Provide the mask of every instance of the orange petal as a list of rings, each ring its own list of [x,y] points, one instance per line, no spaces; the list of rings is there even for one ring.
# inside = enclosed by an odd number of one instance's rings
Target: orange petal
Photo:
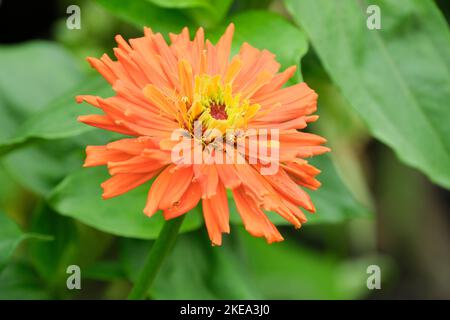
[[[202,189],[202,199],[210,198],[216,194],[218,181],[218,173],[215,165],[200,164],[202,165],[193,165],[194,169],[195,179],[199,182]]]
[[[232,40],[234,32],[234,24],[230,23],[225,32],[222,36],[218,42],[216,46],[218,69],[219,74],[224,74],[228,66],[229,57],[231,48]]]
[[[295,183],[309,188],[315,190],[321,186],[320,182],[313,177],[321,172],[314,167],[308,164],[304,165],[292,162],[290,162],[286,164],[281,164],[281,167],[294,179]]]
[[[103,115],[99,115],[93,114],[95,115],[91,115],[79,116],[77,120],[86,124],[106,130],[121,133],[127,135],[131,135],[133,136],[138,135],[133,131],[127,128],[120,125],[119,125],[108,116]]]
[[[193,182],[178,202],[174,203],[169,209],[164,210],[163,215],[166,220],[174,218],[188,212],[194,208],[198,203],[201,197],[201,189],[199,183]]]
[[[253,99],[258,99],[258,97],[268,93],[276,91],[282,88],[282,87],[294,74],[297,68],[295,65],[288,68],[284,71],[274,76],[270,82],[262,87],[253,95]]]
[[[87,60],[90,65],[94,68],[111,84],[113,84],[117,78],[117,77],[113,71],[103,62],[99,59],[91,57],[88,57]]]
[[[139,155],[146,149],[155,148],[159,147],[156,141],[150,137],[141,136],[143,137],[124,139],[118,140],[107,144],[107,148],[110,150],[115,150],[123,152],[132,155]]]
[[[159,204],[159,208],[164,210],[172,207],[175,203],[179,202],[181,198],[192,182],[193,172],[192,167],[183,167],[181,168],[175,168],[171,176],[170,181],[165,192],[161,198],[161,200]]]
[[[149,191],[146,205],[144,209],[144,213],[149,216],[151,216],[156,213],[159,208],[159,204],[170,182],[171,174],[171,170],[175,166],[171,165],[163,170],[157,177],[153,183]]]
[[[246,194],[243,187],[240,187],[233,190],[233,194],[236,204],[236,206],[246,229],[250,234],[256,237],[265,237],[268,243],[283,241],[283,238],[276,228],[269,220],[262,210],[257,207]]]
[[[274,189],[277,191],[284,197],[293,203],[301,206],[310,211],[314,212],[315,210],[314,206],[308,194],[304,191],[292,181],[286,172],[281,168],[276,174],[272,175],[267,175],[263,177],[274,187]]]
[[[191,185],[193,173],[191,167],[183,168],[179,168],[174,165],[170,165],[163,170],[155,180],[149,192],[146,206],[144,211],[148,216],[152,216],[159,209],[163,209],[163,210],[171,208],[175,204],[180,201],[187,188]]]
[[[175,116],[177,112],[175,104],[171,101],[162,93],[160,89],[150,84],[145,87],[143,92],[146,97],[168,115]]]
[[[238,187],[241,185],[241,181],[238,176],[236,170],[232,164],[216,164],[216,168],[221,181],[225,186],[226,188],[233,189]]]
[[[150,180],[157,172],[157,171],[145,174],[118,174],[105,181],[101,185],[104,191],[102,195],[103,199],[108,199],[122,194],[133,189],[146,182]]]
[[[147,157],[141,156],[135,156],[135,157],[128,159],[124,161],[108,161],[108,169],[110,174],[113,175],[124,173],[144,173],[153,172],[163,167],[166,163],[162,163],[154,160]]]
[[[178,68],[180,85],[182,91],[181,92],[182,95],[185,96],[192,102],[193,96],[193,75],[192,68],[188,61],[184,60],[180,60],[178,64]]]
[[[230,233],[229,222],[229,218],[228,201],[225,189],[221,183],[219,183],[217,192],[214,196],[209,199],[203,199],[202,203],[203,213],[206,225],[210,239],[213,245],[221,245],[222,239],[221,233]]]
[[[237,91],[241,91],[240,88],[249,84],[252,84],[256,79],[257,75],[264,71],[269,73],[273,76],[279,70],[280,65],[275,59],[275,55],[266,50],[260,50],[253,47],[247,43],[244,43],[241,47],[239,54],[239,56],[242,62],[242,67],[239,73],[236,77],[234,82],[234,86]]]
[[[108,150],[106,146],[88,146],[86,149],[86,158],[83,167],[92,167],[96,166],[105,165],[110,161],[123,161],[129,159],[130,155],[127,154],[120,151],[112,150]]]

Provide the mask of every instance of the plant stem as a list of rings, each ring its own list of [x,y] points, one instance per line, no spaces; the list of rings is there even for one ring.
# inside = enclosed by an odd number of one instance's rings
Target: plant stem
[[[129,300],[140,300],[145,299],[148,292],[161,266],[175,244],[177,236],[185,215],[166,221],[157,239],[153,245],[147,257],[144,265],[128,297]]]

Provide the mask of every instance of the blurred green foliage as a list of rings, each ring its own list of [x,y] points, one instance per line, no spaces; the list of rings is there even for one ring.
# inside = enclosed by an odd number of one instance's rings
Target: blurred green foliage
[[[65,6],[61,5],[62,18],[55,23],[53,41],[33,41],[0,47],[0,298],[125,298],[147,253],[163,224],[160,213],[149,219],[142,214],[149,183],[117,198],[106,201],[101,200],[100,182],[108,177],[103,169],[81,169],[85,146],[104,144],[117,136],[76,122],[78,115],[94,113],[94,109],[84,104],[76,105],[73,97],[78,94],[112,95],[110,85],[88,70],[82,57],[111,51],[113,35],[120,33],[127,37],[140,37],[144,25],[166,36],[188,26],[191,32],[202,25],[211,40],[216,41],[230,21],[237,25],[232,50],[235,54],[243,42],[272,51],[284,68],[295,64],[300,68],[291,83],[305,80],[320,94],[319,107],[320,120],[311,129],[327,137],[333,150],[331,156],[322,156],[312,160],[323,171],[319,178],[323,188],[310,193],[318,211],[300,231],[294,231],[280,218],[268,213],[287,236],[285,243],[269,245],[244,233],[234,203],[230,201],[232,231],[221,248],[211,247],[203,227],[200,206],[189,213],[173,253],[164,266],[147,297],[157,299],[300,299],[304,298],[349,299],[368,297],[366,267],[372,264],[382,265],[387,280],[396,268],[391,261],[375,251],[373,211],[377,208],[368,183],[364,148],[373,136],[392,148],[402,162],[420,170],[436,183],[446,188],[450,188],[450,133],[448,128],[450,92],[450,33],[442,16],[433,1],[376,1],[383,13],[383,30],[373,31],[365,27],[367,1],[299,0],[270,1],[220,0],[98,0],[81,2],[82,30],[68,30],[65,25]],[[66,267],[71,264],[80,265],[88,289],[73,293],[66,288]]]

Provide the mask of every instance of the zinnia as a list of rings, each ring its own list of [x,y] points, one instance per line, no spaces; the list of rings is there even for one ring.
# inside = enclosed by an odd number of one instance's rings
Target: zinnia
[[[145,27],[143,37],[126,41],[119,35],[115,37],[119,47],[113,50],[118,61],[113,61],[105,54],[100,59],[88,58],[89,62],[111,85],[117,95],[107,98],[89,95],[77,96],[77,102],[84,101],[100,109],[104,113],[79,117],[79,121],[89,125],[131,136],[102,146],[87,146],[85,167],[106,165],[112,177],[102,184],[104,200],[120,195],[156,177],[149,191],[144,213],[151,216],[161,209],[165,219],[171,219],[184,214],[196,206],[201,199],[204,219],[212,245],[221,245],[223,233],[230,233],[228,195],[232,196],[247,231],[255,237],[265,237],[268,243],[284,240],[263,210],[276,212],[298,228],[307,220],[300,207],[312,212],[316,210],[303,187],[315,190],[321,185],[314,177],[321,172],[304,159],[330,150],[322,145],[327,140],[314,134],[297,131],[316,119],[317,94],[304,83],[282,87],[297,69],[294,65],[279,73],[280,64],[275,60],[275,55],[266,50],[259,50],[244,42],[238,54],[229,59],[234,28],[231,23],[216,45],[205,39],[202,27],[191,41],[187,27],[179,34],[170,34],[171,44],[167,44],[162,35]],[[248,142],[251,135],[227,135],[227,129],[260,131],[278,129],[277,138],[258,143],[260,148],[263,143],[277,150],[280,168],[273,174],[263,175],[260,171],[268,162],[262,155],[251,158],[237,149],[237,140]],[[231,163],[204,162],[200,163],[176,162],[172,161],[172,150],[177,142],[171,136],[178,128],[187,131],[188,144],[200,143],[203,153],[225,153],[225,144],[232,147],[237,160]],[[203,127],[202,133],[212,129],[227,138],[222,144],[213,144],[211,137],[194,137],[194,122],[200,122]]]

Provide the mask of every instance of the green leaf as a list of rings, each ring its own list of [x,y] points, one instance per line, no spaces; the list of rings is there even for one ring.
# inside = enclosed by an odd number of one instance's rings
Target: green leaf
[[[14,114],[14,109],[8,106],[0,91],[0,115],[1,113],[0,120],[0,144],[6,139],[15,131],[16,127],[18,124],[17,115]]]
[[[47,195],[64,177],[80,168],[85,156],[86,140],[95,145],[105,144],[118,135],[100,130],[94,130],[90,127],[88,132],[68,139],[63,139],[48,141],[44,140],[21,148],[15,149],[3,157],[3,165],[11,175],[23,186],[39,195]],[[34,162],[29,160],[34,158]]]
[[[330,223],[343,221],[363,217],[371,217],[371,212],[364,206],[357,201],[349,190],[344,184],[339,176],[333,163],[329,155],[321,155],[313,158],[309,161],[323,172],[318,177],[322,184],[318,190],[309,192],[313,202],[316,207],[316,213],[311,215],[307,215],[308,219],[308,223]]]
[[[164,7],[164,6],[173,8],[184,9],[183,13],[184,12],[195,21],[197,25],[205,27],[210,28],[218,24],[226,15],[233,1],[231,0],[180,0],[182,1],[172,0],[167,1],[161,0],[147,0]]]
[[[15,45],[4,45],[0,46],[0,67],[2,71],[0,75],[0,99],[8,111],[14,116],[16,124],[18,124],[31,114],[39,110],[62,93],[69,89],[80,81],[82,75],[80,67],[70,54],[66,50],[54,43],[39,41]],[[5,137],[9,132],[3,132],[2,128],[0,138]],[[3,107],[0,112],[4,111]]]
[[[305,29],[326,70],[356,111],[366,123],[374,136],[392,148],[403,162],[423,171],[432,181],[450,189],[450,128],[448,124],[450,110],[447,106],[450,99],[450,35],[448,26],[433,1],[416,0],[399,2],[380,0],[375,3],[381,7],[381,30],[369,30],[366,26],[368,1],[349,1],[305,0],[301,1],[284,0],[294,20]]]
[[[4,271],[0,275],[0,299],[3,300],[9,299],[14,300],[14,299],[25,300],[34,300],[51,299],[52,297],[45,291],[45,284],[41,281],[33,268],[24,263],[15,263],[7,266]]]
[[[145,206],[150,183],[147,183],[119,197],[107,200],[103,200],[101,196],[102,191],[100,185],[101,183],[109,178],[107,172],[102,168],[84,169],[70,175],[58,185],[49,197],[49,201],[52,207],[61,214],[72,217],[90,226],[102,231],[121,236],[145,239],[153,239],[157,237],[165,220],[160,213],[150,218],[144,215],[143,210]],[[198,228],[202,223],[198,207],[189,213],[182,226],[182,231],[189,231]]]
[[[82,104],[78,105],[75,101],[75,96],[86,93],[102,96],[106,96],[111,95],[112,91],[108,83],[96,75],[95,77],[87,77],[68,91],[65,92],[43,108],[26,119],[26,121],[17,128],[14,135],[7,139],[0,141],[0,155],[10,151],[27,143],[33,140],[52,140],[70,137],[82,134],[94,129],[77,121],[77,117],[84,114],[93,114],[96,110],[86,104]]]
[[[371,212],[357,201],[355,199],[346,186],[345,186],[337,173],[333,163],[328,155],[321,155],[310,160],[310,163],[314,165],[323,172],[317,178],[323,184],[317,191],[311,191],[306,189],[316,207],[316,213],[312,214],[305,212],[308,221],[305,225],[306,228],[309,224],[327,223],[336,223],[356,218],[363,217],[367,218],[371,216]],[[243,224],[231,194],[228,192],[230,213],[230,221],[236,224]],[[275,212],[267,212],[268,217],[276,225],[289,225],[291,224]]]
[[[151,298],[162,299],[254,299],[260,297],[252,289],[251,285],[240,268],[238,257],[234,254],[230,246],[212,247],[209,240],[203,232],[196,232],[180,235],[173,251],[163,265],[149,294]],[[130,239],[122,239],[120,249],[120,260],[129,279],[134,280],[138,274],[135,270],[140,270],[151,247],[152,242]]]
[[[238,0],[240,1],[235,1],[233,5],[233,9],[236,11],[243,11],[253,9],[268,9],[268,8],[274,0]]]
[[[93,144],[103,144],[109,142],[116,134],[90,128],[88,132],[68,139],[62,139],[49,141],[45,140],[39,140],[33,144],[26,145],[18,149],[12,148],[9,153],[4,156],[2,160],[4,167],[10,174],[16,180],[23,186],[39,195],[47,195],[64,177],[80,168],[85,155],[84,150],[88,141]]]
[[[55,241],[41,242],[34,242],[29,247],[29,254],[32,262],[42,279],[45,279],[47,285],[55,294],[58,289],[62,295],[67,294],[66,280],[67,278],[67,267],[70,265],[78,265],[83,270],[99,257],[109,246],[111,240],[110,236],[99,232],[86,226],[79,224],[72,219],[59,215],[45,204],[41,204],[33,214],[31,225],[31,231],[47,234],[52,236]],[[91,244],[95,242],[95,246]]]
[[[169,8],[174,9],[174,8],[178,9],[182,9],[200,7],[213,9],[213,7],[212,2],[211,4],[209,0],[145,0],[152,3],[160,7]]]
[[[66,282],[68,265],[78,265],[82,270],[89,270],[89,268],[110,246],[112,237],[108,235],[81,224],[72,219],[60,215],[55,212],[44,203],[40,203],[33,214],[30,228],[34,232],[44,233],[50,235],[54,241],[42,242],[33,242],[26,248],[32,265],[39,276],[44,282],[43,286],[56,297],[65,299],[70,298],[77,292],[67,290]],[[82,274],[83,279],[87,278],[83,271]]]
[[[20,199],[20,190],[21,192],[20,186],[12,177],[0,163],[0,211],[9,212],[13,214],[17,212],[16,208],[17,208],[16,204],[20,202],[19,197]]]
[[[144,26],[150,27],[154,30],[166,35],[170,32],[175,33],[179,32],[184,27],[191,27],[195,25],[201,25],[204,27],[214,26],[222,20],[226,14],[232,3],[232,0],[155,0],[131,0],[127,1],[113,0],[97,0],[98,3],[114,14],[126,21],[140,28]]]
[[[30,42],[25,44],[5,46],[0,46],[0,65],[2,69],[0,76],[0,118],[1,124],[6,121],[8,126],[0,126],[0,153],[10,151],[15,147],[22,144],[26,139],[31,138],[21,126],[27,119],[36,115],[49,103],[80,82],[83,77],[77,63],[69,53],[57,44],[48,42]],[[61,156],[73,151],[70,144],[55,144],[44,146],[43,149],[36,147],[20,150],[2,160],[5,166],[21,183],[37,193],[44,193],[48,188],[48,181],[53,179],[73,159]],[[35,128],[45,132],[45,128],[54,126],[53,121],[61,120],[56,117],[52,119],[45,118],[47,122],[40,122]],[[48,173],[49,179],[44,179],[47,175],[43,172]],[[50,167],[51,162],[55,167]],[[66,174],[65,170],[62,175]]]
[[[306,37],[301,30],[276,13],[254,10],[256,11],[247,11],[235,15],[229,18],[227,24],[219,28],[213,30],[207,35],[214,40],[218,40],[223,33],[228,23],[232,22],[235,24],[235,34],[233,40],[232,54],[237,54],[242,43],[247,42],[253,46],[260,49],[266,49],[277,55],[276,58],[283,68],[286,68],[292,65],[299,65],[301,59],[306,53],[308,49],[308,43]]]
[[[70,172],[79,168],[82,161],[82,155],[81,148],[74,149],[74,144],[69,141],[51,141],[27,146],[13,151],[2,158],[3,165],[10,175],[24,187],[39,195],[46,195]]]
[[[361,159],[365,147],[370,138],[368,134],[367,130],[355,112],[348,108],[349,103],[342,95],[339,90],[330,80],[326,75],[324,70],[315,63],[313,69],[310,62],[305,68],[303,73],[305,80],[316,92],[319,96],[318,113],[320,120],[313,125],[315,132],[322,136],[327,138],[327,144],[332,150],[330,155],[337,170],[344,182],[356,199],[369,208],[373,209],[374,205]]]
[[[43,279],[48,283],[62,282],[60,280],[66,277],[66,269],[68,265],[75,263],[73,260],[77,250],[77,242],[78,238],[77,231],[73,223],[67,218],[54,213],[45,205],[41,205],[33,215],[31,225],[31,231],[47,234],[52,236],[54,240],[46,243],[35,243],[29,246],[29,253],[32,262],[35,268]]]
[[[37,234],[25,233],[8,217],[4,213],[0,212],[0,272],[4,268],[7,262],[17,246],[24,240],[29,238],[42,239],[48,239],[47,237],[43,236]]]
[[[166,35],[170,32],[175,33],[180,32],[183,27],[191,25],[192,21],[182,12],[178,10],[172,10],[159,7],[146,0],[129,0],[125,1],[119,0],[96,0],[96,2],[100,4],[105,8],[115,15],[139,28],[143,28],[145,26],[152,28],[152,30],[159,32]]]

